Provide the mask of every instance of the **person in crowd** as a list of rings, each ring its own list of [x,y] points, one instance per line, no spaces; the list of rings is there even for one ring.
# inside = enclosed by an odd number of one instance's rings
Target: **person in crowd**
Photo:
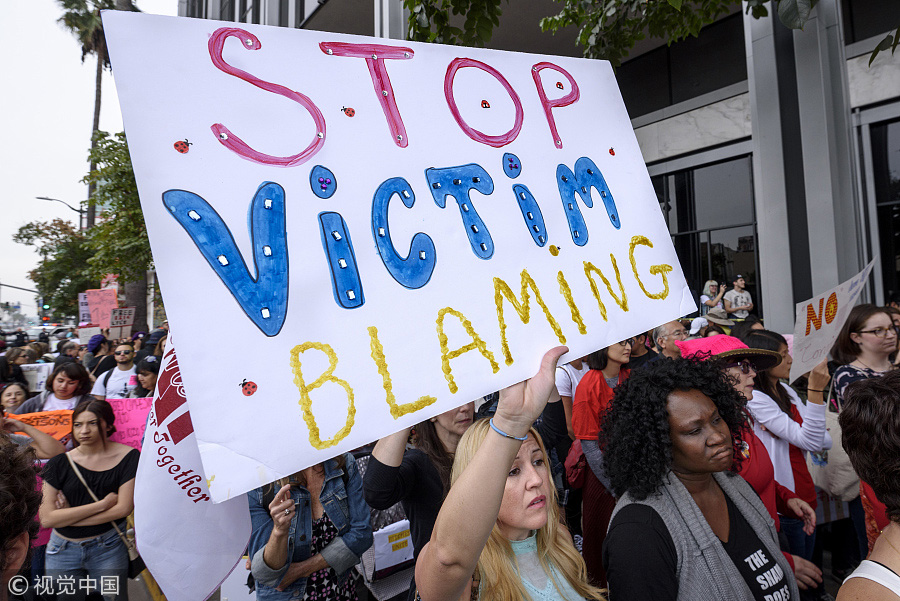
[[[74,362],[78,361],[79,345],[72,340],[65,340],[60,342],[59,346],[60,350],[59,355],[54,362],[54,368],[56,368],[63,363],[70,362]]]
[[[470,402],[415,425],[415,446],[407,451],[406,446],[411,429],[405,429],[381,439],[374,446],[363,481],[366,502],[374,509],[385,510],[400,502],[410,523],[411,537],[416,558],[430,538],[442,502],[450,487],[450,477],[453,460],[460,439],[473,422],[474,402]],[[414,578],[407,598],[414,599],[416,586]]]
[[[135,351],[135,363],[138,364],[142,361],[144,357],[151,355],[152,349],[147,347],[146,343],[149,337],[149,333],[141,331],[132,335],[132,341]]]
[[[874,545],[872,552],[845,581],[838,594],[837,601],[897,601],[900,597],[900,409],[900,371],[892,371],[882,377],[864,379],[846,387],[844,394],[844,406],[839,418],[842,432],[842,443],[854,468],[862,480],[870,484],[878,498],[885,504],[889,520]]]
[[[576,438],[573,426],[573,407],[575,392],[584,375],[588,373],[590,368],[587,362],[588,357],[582,357],[564,365],[558,366],[555,373],[556,386],[565,411],[566,429],[569,441],[564,447],[557,449],[559,459],[564,462],[572,443]],[[548,407],[554,404],[548,402]],[[548,413],[546,408],[544,414]]]
[[[155,356],[161,360],[165,351],[166,346],[167,342],[167,334],[161,337],[157,343],[153,348],[152,355]]]
[[[705,315],[712,308],[725,309],[722,300],[727,288],[725,284],[720,285],[714,280],[708,280],[704,284],[700,298],[700,312],[701,316]]]
[[[168,332],[168,327],[164,328],[160,327],[150,332],[150,334],[144,340],[142,350],[146,350],[148,354],[156,354],[156,350],[158,346],[165,346],[159,344],[161,340],[167,336]],[[159,355],[156,356],[161,356],[162,349]]]
[[[14,412],[27,399],[28,395],[27,387],[19,382],[10,382],[0,386],[0,405],[6,412]]]
[[[745,288],[746,282],[742,275],[736,274],[733,280],[733,288],[724,294],[724,308],[727,313],[739,319],[745,319],[749,316],[749,312],[754,307],[750,293]]]
[[[31,546],[37,535],[38,525],[36,518],[41,502],[41,493],[36,490],[37,476],[33,451],[13,443],[0,435],[0,522],[3,526],[0,530],[0,601],[6,601],[9,582],[27,562]]]
[[[310,599],[325,601],[355,601],[357,597],[354,581],[348,578],[350,569],[360,561],[360,555],[373,544],[370,514],[363,497],[362,482],[353,456],[347,453],[305,469],[288,478],[277,481],[278,491],[274,491],[275,483],[248,492],[252,529],[249,550],[252,574],[256,581],[256,596],[261,601],[273,600]]]
[[[796,601],[800,596],[792,571],[780,548],[771,515],[755,491],[733,472],[744,448],[742,433],[748,431],[744,410],[745,399],[718,361],[677,360],[657,362],[636,373],[618,389],[600,434],[605,448],[605,466],[614,491],[619,497],[603,551],[611,598],[634,600],[687,599],[698,601],[773,599]],[[690,342],[717,340],[722,336]]]
[[[106,337],[101,334],[96,334],[90,338],[86,348],[90,356],[86,355],[82,359],[87,362],[85,366],[88,370],[94,382],[99,375],[115,367],[116,363],[114,357],[110,352],[110,344]]]
[[[137,366],[137,376],[138,384],[129,394],[129,398],[136,398],[153,397],[156,389],[156,384],[160,367],[160,362],[158,358],[154,356],[150,356],[144,358]]]
[[[50,339],[49,333],[45,330],[42,329],[39,334],[38,337],[38,341],[49,345]]]
[[[89,375],[82,365],[69,362],[57,367],[52,373],[45,385],[45,390],[38,395],[27,400],[14,411],[19,414],[56,410],[71,410],[86,399],[91,387]]]
[[[49,352],[49,344],[44,342],[36,341],[37,342],[32,342],[27,345],[31,352],[31,356],[33,359],[30,363],[44,363],[51,362],[55,359]]]
[[[749,347],[777,352],[783,357],[780,363],[766,371],[757,373],[748,409],[753,417],[754,434],[764,443],[774,467],[774,475],[777,482],[794,492],[815,510],[817,503],[815,487],[807,465],[806,452],[821,452],[832,448],[832,438],[826,430],[824,390],[829,378],[825,362],[809,375],[808,401],[805,405],[794,390],[782,381],[789,379],[792,360],[786,340],[780,334],[766,330],[753,330],[744,340]],[[805,533],[803,520],[782,514],[780,518],[781,531],[787,536],[790,553],[812,561],[816,532]]]
[[[22,371],[20,366],[28,363],[28,356],[24,346],[10,348],[3,357],[0,357],[0,384],[16,381],[27,387],[28,383]]]
[[[8,416],[4,407],[0,407],[0,431],[17,445],[33,448],[38,459],[48,459],[64,452],[65,449],[61,443],[48,434],[29,424],[20,421]],[[14,434],[21,431],[24,435]]]
[[[661,325],[653,330],[651,336],[653,343],[659,354],[653,361],[665,358],[673,359],[680,357],[680,352],[675,342],[677,340],[686,340],[688,333],[687,329],[678,321],[672,321]]]
[[[688,339],[703,337],[709,324],[708,320],[703,317],[698,317],[691,320],[690,326],[688,329]]]
[[[557,366],[555,373],[556,384],[560,402],[548,401],[541,417],[541,436],[546,448],[556,451],[557,464],[565,463],[575,437],[572,419],[574,394],[582,378],[590,369],[587,363],[587,357],[582,357],[564,365]],[[562,477],[565,499],[565,516],[572,534],[582,534],[581,525],[581,490],[569,486],[563,468]]]
[[[15,333],[15,340],[12,345],[14,347],[24,347],[29,341],[29,335],[25,332],[23,328],[19,327]]]
[[[582,492],[583,545],[582,550],[590,580],[602,586],[607,582],[602,563],[602,548],[610,518],[616,501],[610,490],[610,485],[602,466],[602,453],[598,441],[598,435],[602,426],[603,418],[613,399],[614,389],[631,375],[628,366],[633,339],[627,339],[587,355],[587,364],[590,369],[581,380],[576,390],[573,406],[573,428],[576,438],[580,440],[583,452],[590,468],[587,472]]]
[[[815,522],[815,508],[790,489],[780,484],[775,477],[773,462],[765,445],[757,435],[753,416],[744,411],[752,426],[740,433],[745,445],[741,448],[742,460],[734,469],[758,493],[775,525],[776,531],[781,532],[781,514],[801,521],[803,534],[808,535],[814,534]],[[725,335],[718,338],[679,342],[683,357],[701,361],[711,360],[718,363],[746,404],[754,397],[756,375],[764,373],[781,365],[782,357],[777,351],[760,348],[751,348],[732,336]],[[808,559],[800,555],[788,553],[786,544],[782,550],[796,577],[801,590],[815,590],[818,597],[821,593],[819,586],[822,581],[821,569]],[[827,382],[827,365],[823,361],[816,370],[817,383]]]
[[[629,369],[636,369],[657,357],[657,353],[648,347],[648,343],[649,333],[644,332],[634,336],[634,343],[629,360]]]
[[[115,348],[114,355],[116,367],[97,378],[90,393],[96,398],[103,401],[106,397],[123,398],[128,397],[130,392],[137,386],[136,370],[133,359],[134,349],[128,344],[120,344]]]
[[[585,563],[573,545],[571,536],[559,519],[554,487],[549,473],[547,453],[537,432],[531,427],[550,397],[554,395],[554,368],[565,347],[558,347],[544,355],[539,373],[532,379],[502,390],[495,417],[481,420],[462,436],[453,465],[452,485],[435,523],[431,539],[420,554],[416,566],[416,581],[421,601],[469,600],[518,601],[524,599],[558,601],[602,600],[600,591],[587,581]]]
[[[50,459],[43,471],[43,498],[40,510],[41,526],[53,529],[46,551],[46,570],[55,580],[55,589],[59,590],[59,577],[91,577],[95,583],[103,576],[116,578],[117,594],[103,593],[106,599],[127,599],[128,550],[116,529],[124,533],[127,528],[125,519],[133,510],[135,477],[140,453],[131,447],[107,440],[115,431],[115,416],[111,406],[104,400],[89,399],[80,403],[72,413],[72,434],[74,449]]]
[[[760,321],[755,315],[750,315],[742,321],[738,322],[731,328],[730,335],[742,341],[751,331],[766,329]]]

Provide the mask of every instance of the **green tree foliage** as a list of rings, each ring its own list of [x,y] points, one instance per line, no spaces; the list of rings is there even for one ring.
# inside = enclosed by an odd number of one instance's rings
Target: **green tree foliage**
[[[38,291],[50,306],[53,316],[58,319],[78,315],[77,294],[87,289],[98,287],[100,279],[91,275],[86,266],[94,253],[83,231],[79,230],[73,223],[58,218],[48,222],[31,222],[21,227],[13,237],[15,242],[35,247],[41,258],[36,268],[29,272],[29,277],[35,284]]]
[[[494,27],[498,25],[501,14],[501,0],[404,0],[404,5],[409,11],[409,40],[476,47],[483,47],[490,41]],[[457,24],[451,24],[451,16],[464,15],[462,27],[457,26],[460,19],[454,19]]]
[[[99,279],[108,274],[118,274],[120,282],[144,280],[147,270],[152,268],[152,257],[124,131],[114,135],[98,130],[94,135],[94,145],[90,152],[90,159],[97,167],[82,180],[96,187],[94,196],[88,201],[96,204],[99,214],[98,222],[90,231],[90,245],[95,251],[89,262],[89,271]]]

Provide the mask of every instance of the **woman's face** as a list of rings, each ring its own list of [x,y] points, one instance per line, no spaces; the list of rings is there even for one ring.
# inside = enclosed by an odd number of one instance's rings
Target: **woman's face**
[[[747,360],[743,360],[739,365],[733,365],[728,367],[725,371],[735,383],[735,389],[739,392],[749,401],[753,397],[754,379],[757,373],[751,364]]]
[[[107,426],[105,422],[94,413],[89,411],[84,411],[77,416],[73,421],[72,425],[73,435],[79,444],[90,444],[101,443],[106,440],[106,434]]]
[[[29,363],[29,358],[27,354],[23,354],[15,358],[14,363],[16,365],[23,365]]]
[[[142,371],[138,373],[138,380],[141,387],[152,392],[154,389],[157,378],[157,374],[149,371]]]
[[[26,400],[26,394],[22,387],[17,385],[10,385],[5,388],[0,396],[0,405],[7,411],[11,411],[15,409]]]
[[[608,361],[617,363],[621,365],[629,362],[634,342],[633,338],[616,343],[608,347],[607,352]]]
[[[776,380],[779,379],[789,379],[790,375],[790,370],[792,363],[792,358],[786,344],[782,344],[778,350],[779,354],[782,356],[782,360],[780,364],[773,368],[769,369],[767,373],[769,377]]]
[[[59,373],[54,379],[52,385],[53,394],[60,400],[67,400],[73,397],[78,388],[80,383],[79,380],[69,378],[65,373]]]
[[[897,347],[897,334],[893,327],[893,321],[887,313],[876,313],[868,318],[860,330],[850,335],[851,339],[859,345],[861,353],[886,356],[895,351]],[[879,337],[875,332],[878,331],[887,334],[883,337]]]
[[[500,531],[508,540],[524,540],[531,531],[541,529],[548,521],[548,505],[551,501],[550,490],[550,476],[547,462],[536,440],[530,433],[527,440],[521,445],[508,474],[497,522]]]
[[[672,470],[677,474],[686,476],[724,471],[731,468],[734,454],[730,429],[720,415],[713,401],[701,391],[694,389],[687,391],[674,390],[667,398],[667,408],[672,446]]]
[[[453,446],[453,448],[446,448],[450,452],[455,452],[455,444],[473,422],[474,414],[474,402],[470,402],[459,407],[438,415],[432,419],[438,436],[445,447]]]

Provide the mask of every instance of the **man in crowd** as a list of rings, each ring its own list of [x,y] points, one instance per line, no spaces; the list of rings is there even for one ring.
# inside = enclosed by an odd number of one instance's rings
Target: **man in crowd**
[[[735,276],[733,283],[733,288],[726,293],[724,297],[724,306],[727,313],[739,319],[744,319],[748,316],[754,305],[750,294],[745,288],[746,283],[742,275],[739,274]]]
[[[651,336],[655,346],[659,352],[659,355],[651,360],[657,360],[665,358],[675,359],[680,357],[680,351],[673,341],[677,340],[682,341],[687,338],[687,331],[680,321],[671,321],[655,328],[652,332]]]
[[[66,341],[61,343],[59,356],[56,359],[54,363],[54,370],[62,364],[64,363],[77,361],[77,357],[79,349],[79,345],[75,342],[71,340]]]
[[[642,333],[634,336],[634,342],[628,365],[629,369],[635,369],[640,367],[657,356],[656,352],[648,348],[646,344],[647,338],[647,333]]]
[[[137,386],[136,368],[134,364],[134,350],[129,344],[121,344],[115,347],[114,356],[116,367],[107,371],[104,375],[98,377],[91,392],[94,397],[100,400],[104,400],[108,397],[123,398]]]

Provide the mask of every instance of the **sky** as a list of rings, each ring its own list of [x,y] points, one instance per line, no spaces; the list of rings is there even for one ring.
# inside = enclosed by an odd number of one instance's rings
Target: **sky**
[[[82,64],[80,47],[74,36],[56,22],[63,12],[55,0],[29,0],[12,4],[8,16],[15,27],[8,27],[4,36],[5,53],[0,60],[4,82],[4,93],[0,94],[0,126],[5,142],[0,147],[0,283],[34,290],[27,275],[36,265],[39,257],[34,248],[14,243],[12,237],[21,225],[34,221],[48,221],[58,217],[77,223],[78,214],[60,203],[38,200],[39,196],[61,199],[74,206],[87,197],[87,186],[79,182],[86,174],[94,107],[96,60],[90,55]],[[112,132],[122,131],[122,123],[112,75],[104,73],[100,129]],[[23,314],[36,316],[35,294],[0,285],[0,302],[21,302]],[[142,12],[176,16],[178,0],[135,0]]]

